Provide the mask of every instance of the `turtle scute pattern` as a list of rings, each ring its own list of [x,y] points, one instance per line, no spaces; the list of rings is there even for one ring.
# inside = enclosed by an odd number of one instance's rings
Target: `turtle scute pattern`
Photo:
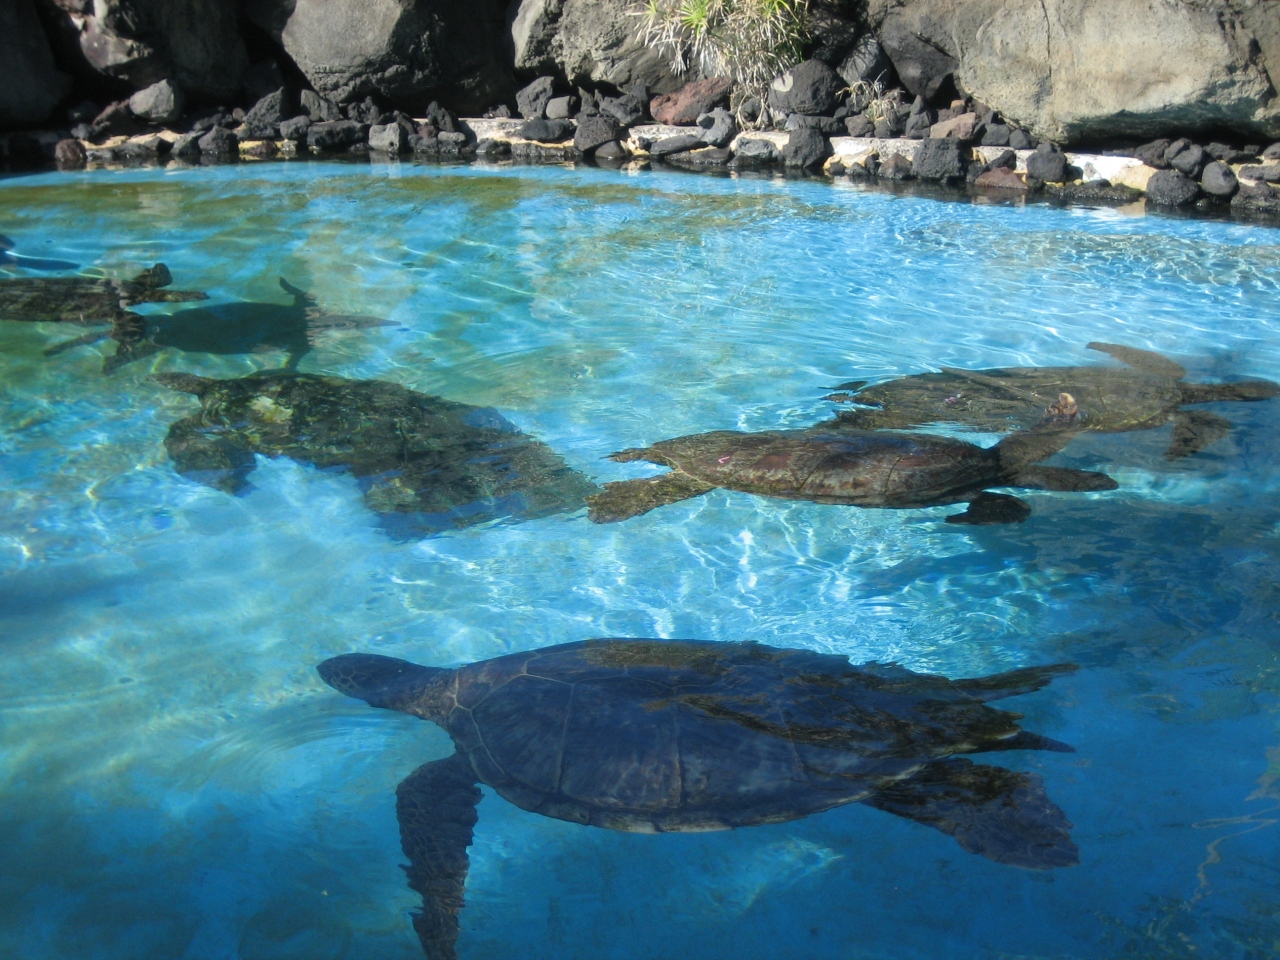
[[[579,508],[594,486],[546,445],[524,434],[495,411],[416,392],[394,383],[274,371],[224,381],[183,374],[158,374],[154,379],[174,389],[195,393],[201,400],[201,411],[172,424],[164,443],[179,473],[230,493],[246,490],[258,455],[286,457],[323,468],[343,467],[361,481],[366,503],[374,510],[398,521],[393,529],[406,535],[471,525],[500,517],[536,517]]]

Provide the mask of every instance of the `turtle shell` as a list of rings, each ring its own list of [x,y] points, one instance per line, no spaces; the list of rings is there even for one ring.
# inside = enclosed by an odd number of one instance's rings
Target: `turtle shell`
[[[715,486],[780,498],[865,506],[892,506],[959,502],[996,479],[1000,468],[997,454],[962,440],[919,434],[900,434],[872,431],[844,431],[837,433],[807,430],[745,434],[725,430],[655,443],[651,450],[676,469]]]
[[[743,643],[602,638],[516,654],[461,667],[442,721],[480,778],[509,800],[527,810],[571,821],[640,832],[716,829],[792,819],[868,796],[879,786],[911,774],[929,760],[1016,734],[1016,715],[987,707],[943,678],[872,664],[855,668],[843,657]]]
[[[115,280],[71,277],[67,278],[17,278],[0,281],[0,319],[37,322],[64,322],[85,325],[114,323],[126,314],[123,304],[129,299],[128,283]]]
[[[1103,432],[1118,432],[1162,426],[1184,401],[1178,380],[1145,371],[1082,366],[1034,368],[999,368],[976,371],[949,370],[910,376],[863,389],[853,398],[857,403],[883,407],[896,423],[963,422],[983,431],[1000,432],[1034,425],[1063,392],[1073,395],[1082,412],[1082,422],[1087,429]]]

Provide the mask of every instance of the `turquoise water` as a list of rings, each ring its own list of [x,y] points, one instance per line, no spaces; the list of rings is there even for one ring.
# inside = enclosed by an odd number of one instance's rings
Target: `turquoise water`
[[[861,510],[716,491],[613,526],[589,524],[584,510],[520,522],[514,518],[409,541],[389,536],[349,475],[261,457],[249,492],[236,498],[177,475],[162,446],[169,424],[196,411],[197,401],[148,379],[156,371],[232,377],[284,364],[281,348],[218,355],[167,349],[103,376],[111,342],[42,355],[83,329],[0,321],[0,849],[0,954],[17,958],[414,958],[423,955],[408,919],[418,902],[403,880],[393,792],[407,772],[453,748],[438,728],[337,695],[312,669],[324,658],[357,649],[445,666],[596,636],[684,637],[801,646],[958,677],[1067,660],[1082,670],[1005,705],[1076,754],[1006,752],[989,761],[1038,774],[1074,824],[1081,864],[1052,872],[1028,872],[971,856],[941,833],[857,804],[798,821],[724,833],[641,836],[587,828],[522,812],[488,790],[480,805],[458,951],[462,958],[867,958],[1262,958],[1280,954],[1280,565],[1280,401],[1205,406],[1234,423],[1231,435],[1181,462],[1161,459],[1171,429],[1079,436],[1053,464],[1111,473],[1120,489],[1098,494],[1020,492],[1034,512],[1023,525],[956,528],[941,521],[957,509]],[[212,308],[244,301],[287,305],[283,276],[332,313],[384,317],[389,326],[321,331],[300,370],[397,384],[497,411],[599,483],[657,473],[658,467],[602,459],[614,451],[703,430],[800,428],[832,415],[828,387],[942,368],[1111,363],[1084,344],[1113,341],[1175,356],[1196,380],[1280,376],[1280,234],[1262,228],[1078,209],[970,205],[873,193],[842,185],[577,169],[279,164],[32,176],[0,182],[0,227],[19,255],[80,263],[82,272],[128,277],[162,260],[179,288],[208,291]],[[177,313],[191,304],[148,304],[140,314]],[[2,276],[44,276],[12,262]]]

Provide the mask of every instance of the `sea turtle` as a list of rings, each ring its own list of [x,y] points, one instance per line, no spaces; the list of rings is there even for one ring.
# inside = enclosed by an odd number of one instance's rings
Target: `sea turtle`
[[[622,521],[663,505],[697,496],[719,487],[778,498],[867,507],[911,508],[969,502],[966,512],[946,517],[949,523],[984,524],[1020,522],[1030,515],[1029,506],[1014,496],[985,492],[987,488],[1007,486],[1064,491],[1095,491],[1115,489],[1117,483],[1105,474],[1033,465],[1062,449],[1079,430],[1079,412],[1072,397],[1064,392],[1035,427],[1013,434],[989,449],[942,436],[879,431],[821,428],[753,433],[717,431],[658,442],[651,447],[624,450],[609,457],[620,462],[642,460],[671,467],[673,472],[660,476],[610,483],[588,501],[590,519],[598,523]]]
[[[918,374],[867,387],[853,381],[825,399],[861,404],[860,409],[844,411],[823,427],[860,429],[907,428],[937,422],[962,422],[982,431],[999,432],[1029,425],[1059,390],[1073,394],[1084,411],[1082,428],[1102,432],[1120,432],[1155,428],[1173,421],[1173,437],[1164,457],[1170,461],[1199,451],[1228,433],[1231,422],[1207,411],[1183,411],[1183,405],[1223,401],[1255,401],[1280,395],[1280,385],[1263,379],[1211,384],[1183,383],[1184,367],[1152,351],[1093,341],[1086,347],[1108,354],[1130,368],[1082,367],[1001,368],[972,371],[945,367],[941,372]]]
[[[581,824],[642,833],[718,830],[794,820],[856,801],[935,828],[957,840],[964,849],[1000,863],[1034,869],[1065,867],[1079,862],[1068,821],[1038,776],[961,759],[958,754],[1025,749],[1071,751],[1069,746],[1019,728],[1020,715],[987,706],[987,701],[1028,693],[1077,668],[1069,664],[1027,668],[973,679],[952,680],[887,664],[851,665],[846,657],[752,643],[619,638],[585,640],[442,670],[373,654],[350,653],[324,661],[317,670],[327,683],[347,695],[435,722],[451,735],[456,751],[416,769],[397,787],[397,810],[410,887],[423,896],[424,911],[413,919],[428,960],[454,960],[480,782],[523,810]]]
[[[165,290],[173,278],[164,263],[159,263],[130,280],[117,280],[76,276],[70,277],[14,278],[0,280],[0,319],[18,321],[67,323],[83,326],[110,325],[110,331],[93,332],[58,344],[45,351],[47,355],[61,352],[72,347],[93,343],[109,337],[124,345],[139,340],[146,320],[126,307],[149,302],[181,302],[207,299],[207,294],[197,291]]]
[[[145,327],[135,343],[121,343],[116,356],[105,362],[109,370],[166,347],[184,351],[224,355],[256,353],[275,348],[285,350],[287,355],[283,369],[294,370],[301,359],[315,346],[317,337],[330,331],[363,329],[395,325],[390,321],[367,315],[332,313],[322,308],[313,296],[280,277],[279,285],[294,301],[288,305],[265,302],[247,301],[184,309],[172,314],[150,314],[145,319]]]
[[[171,425],[164,443],[179,473],[232,494],[245,490],[257,454],[286,457],[323,468],[343,467],[360,480],[369,507],[388,516],[391,530],[408,534],[470,525],[498,517],[533,517],[577,509],[596,487],[542,443],[526,435],[495,411],[419,393],[393,383],[269,370],[235,379],[214,379],[183,373],[158,374],[151,378],[171,388],[195,394],[201,401],[200,411]]]

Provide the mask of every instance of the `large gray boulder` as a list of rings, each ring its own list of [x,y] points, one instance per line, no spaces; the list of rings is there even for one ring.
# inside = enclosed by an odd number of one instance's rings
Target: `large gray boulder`
[[[56,70],[48,43],[38,20],[32,0],[6,0],[0,4],[0,123],[37,122],[45,120],[70,89],[72,79]]]
[[[871,25],[907,88],[929,96],[943,85],[949,70],[960,88],[1043,139],[1065,142],[1122,137],[1143,137],[1221,127],[1280,136],[1280,107],[1273,82],[1280,70],[1280,16],[1273,3],[1248,0],[1010,0],[871,0],[868,13]]]
[[[254,0],[243,8],[250,19],[277,40],[319,93],[340,104],[372,96],[384,102],[418,108],[427,97],[436,96],[463,112],[477,115],[492,104],[510,99],[516,86],[502,54],[506,5],[495,0],[448,4],[425,0]]]
[[[52,5],[60,9],[62,34],[75,38],[77,53],[93,71],[124,80],[138,90],[169,78],[190,95],[209,100],[232,99],[240,90],[249,59],[238,29],[239,2],[231,0],[52,0]]]
[[[577,85],[592,86],[604,81],[621,89],[642,81],[651,93],[662,94],[675,91],[688,81],[702,77],[695,67],[682,77],[673,73],[668,56],[645,45],[641,39],[641,19],[633,14],[636,8],[632,0],[520,0],[512,5],[509,39],[514,49],[514,67],[522,73],[559,73]]]

